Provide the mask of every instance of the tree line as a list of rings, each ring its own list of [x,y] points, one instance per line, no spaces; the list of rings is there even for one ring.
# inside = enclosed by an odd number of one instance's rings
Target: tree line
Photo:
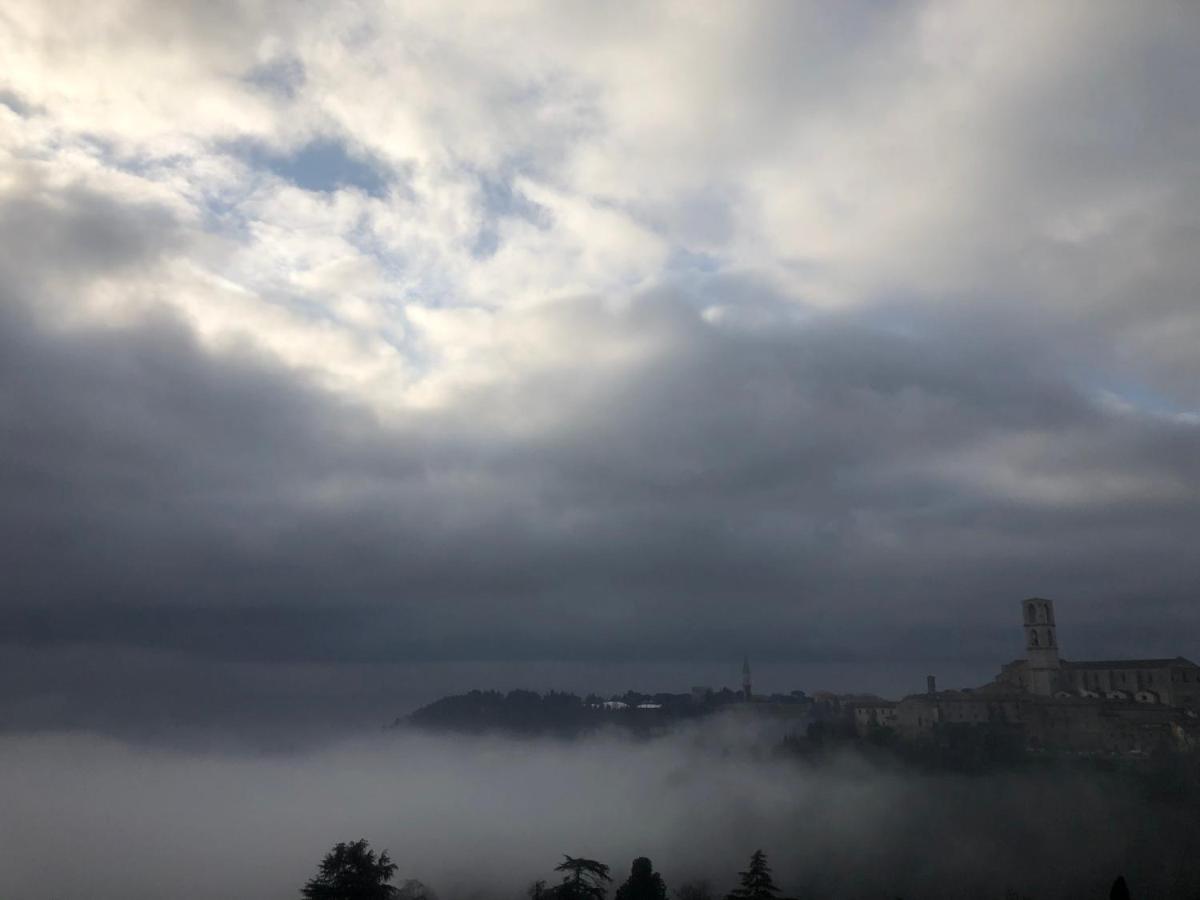
[[[338,843],[320,862],[317,874],[306,882],[300,892],[303,900],[438,900],[433,891],[419,881],[409,880],[397,886],[391,884],[397,869],[386,850],[377,855],[364,838],[350,843]],[[613,881],[609,866],[596,860],[564,854],[564,859],[553,870],[561,875],[558,884],[537,879],[526,891],[529,900],[604,900]],[[773,880],[766,854],[760,849],[752,854],[747,870],[739,873],[739,885],[724,896],[724,900],[779,900],[779,891]],[[666,884],[648,857],[637,857],[632,863],[629,877],[617,887],[614,900],[668,900]],[[675,892],[675,900],[717,900],[707,882],[695,881],[680,886]]]
[[[552,735],[572,737],[603,727],[616,725],[635,732],[671,722],[699,718],[743,702],[743,692],[723,688],[694,693],[644,693],[632,691],[605,697],[593,693],[582,697],[571,692],[515,690],[506,693],[493,690],[476,690],[444,697],[395,720],[392,727],[407,725],[437,731],[481,732],[496,731],[527,735]],[[773,694],[755,699],[775,705],[802,705],[810,703],[803,691],[794,691],[789,694]]]
[[[350,843],[339,843],[322,859],[317,874],[300,889],[303,900],[437,900],[435,893],[418,880],[408,880],[398,886],[391,884],[397,869],[386,850],[376,855],[364,838]],[[530,900],[604,900],[613,881],[609,866],[596,860],[563,854],[565,859],[554,868],[561,880],[555,885],[543,880],[534,881],[525,892]],[[751,856],[747,870],[738,873],[738,884],[724,896],[722,900],[781,900],[765,852],[759,848]],[[668,900],[667,886],[648,857],[639,857],[633,860],[629,877],[617,887],[614,900]],[[673,892],[675,900],[717,900],[708,881],[693,881],[682,884]],[[1119,875],[1110,887],[1109,900],[1130,900],[1131,896],[1124,877]],[[1005,900],[1028,900],[1009,891]]]

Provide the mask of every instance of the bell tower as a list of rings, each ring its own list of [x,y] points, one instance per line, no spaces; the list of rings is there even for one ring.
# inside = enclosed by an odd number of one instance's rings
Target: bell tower
[[[752,699],[752,690],[750,666],[749,667],[748,656],[744,656],[742,671],[743,681],[743,690],[744,698],[747,702]]]
[[[1050,599],[1030,598],[1022,601],[1023,618],[1026,644],[1026,687],[1032,693],[1049,696],[1053,694],[1058,682],[1060,666],[1053,603]]]

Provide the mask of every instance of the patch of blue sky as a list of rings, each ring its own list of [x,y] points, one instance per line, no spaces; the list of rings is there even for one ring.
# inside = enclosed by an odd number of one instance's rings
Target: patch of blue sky
[[[228,238],[241,239],[249,239],[251,231],[251,219],[243,212],[242,203],[245,198],[244,192],[233,193],[227,192],[220,193],[204,192],[200,207],[202,228],[207,232],[221,234]]]
[[[60,141],[46,142],[46,158],[50,158],[65,148],[86,154],[107,169],[124,173],[151,182],[163,182],[194,162],[194,158],[184,153],[174,153],[155,155],[145,152],[125,153],[114,141],[91,132],[83,132]]]
[[[411,302],[434,307],[452,306],[458,301],[459,291],[451,276],[434,268],[416,269],[411,259],[380,238],[371,227],[369,219],[364,215],[344,237],[357,251],[371,258],[378,265],[389,288],[380,300],[390,311],[397,322],[402,320],[404,307]],[[398,329],[388,329],[384,336],[392,345],[410,355],[414,352],[407,325]]]
[[[373,197],[382,197],[386,195],[394,179],[393,173],[380,161],[350,151],[344,142],[330,137],[320,137],[309,142],[289,153],[278,153],[259,145],[246,142],[235,145],[232,151],[253,166],[267,170],[302,189],[315,192],[331,192],[346,188],[356,188]]]
[[[396,250],[394,246],[379,237],[371,226],[370,218],[362,215],[350,230],[342,236],[358,251],[373,260],[390,282],[401,283],[410,271],[410,261],[407,255]]]
[[[186,153],[176,152],[165,154],[153,154],[146,152],[125,153],[111,139],[89,132],[84,132],[71,138],[69,143],[54,146],[56,150],[61,146],[69,146],[90,156],[106,168],[132,175],[151,181],[164,181],[197,162],[196,158]]]
[[[478,174],[483,210],[483,221],[471,249],[471,254],[477,258],[486,258],[498,251],[500,240],[500,222],[506,218],[520,218],[543,230],[551,226],[550,212],[514,188],[512,177],[495,177],[484,174]]]

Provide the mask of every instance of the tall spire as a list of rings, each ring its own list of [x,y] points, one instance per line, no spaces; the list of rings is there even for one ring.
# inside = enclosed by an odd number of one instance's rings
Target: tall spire
[[[744,699],[748,701],[752,696],[751,673],[748,659],[748,655],[744,655],[742,672],[743,678],[743,687]]]

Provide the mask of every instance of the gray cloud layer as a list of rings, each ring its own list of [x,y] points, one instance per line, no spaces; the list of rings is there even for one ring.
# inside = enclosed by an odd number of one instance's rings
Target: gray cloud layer
[[[570,74],[547,56],[542,80],[491,100],[477,71],[496,49],[464,29],[459,70],[439,56],[416,61],[413,71],[446,73],[447,95],[412,93],[412,158],[390,153],[386,130],[311,99],[327,83],[322,54],[372,47],[376,31],[347,29],[332,43],[253,51],[219,40],[224,28],[186,6],[192,46],[181,88],[230,108],[227,124],[142,106],[98,136],[77,118],[103,102],[74,83],[78,104],[31,95],[32,80],[5,93],[7,177],[0,200],[0,638],[10,651],[71,660],[81,679],[108,661],[158,659],[194,686],[204,665],[305,667],[322,672],[421,662],[683,662],[702,666],[743,652],[781,662],[993,665],[1017,654],[1014,601],[1033,592],[1058,598],[1069,655],[1195,654],[1200,496],[1195,237],[1195,52],[1165,10],[1134,28],[1105,14],[1036,23],[1030,53],[1048,67],[1018,80],[979,38],[960,61],[939,57],[971,16],[910,15],[776,27],[750,13],[714,60],[731,71],[729,109],[748,146],[700,142],[680,166],[602,48],[643,61],[644,39],[621,31],[585,40]],[[777,168],[810,161],[817,122],[832,161],[859,135],[847,166],[890,193],[861,199],[836,167],[813,170],[846,212],[835,235]],[[83,694],[47,701],[34,685],[8,682],[0,720],[77,723]],[[945,140],[945,182],[911,159],[875,160],[871,134],[906,143],[931,115]],[[826,48],[807,62],[827,75],[789,82],[774,41],[794,30]],[[970,70],[962,116],[981,125],[966,146],[940,64]],[[887,73],[905,71],[895,101],[912,122],[874,121]],[[224,150],[241,140],[289,164],[286,181]],[[676,111],[693,108],[685,82],[650,79]],[[340,169],[364,158],[380,169],[363,191]],[[1094,37],[1055,57],[1062,30],[1084,23]],[[629,148],[626,186],[609,183],[612,146]],[[581,36],[549,12],[542,21],[568,51]],[[150,53],[157,38],[106,31],[132,53]],[[329,171],[302,171],[306,147],[325,148]],[[915,173],[925,206],[910,209],[899,185]],[[253,109],[274,117],[272,134],[253,133]],[[329,676],[337,698],[355,692],[354,678]],[[146,26],[174,33],[182,24],[162,15]],[[661,34],[663,54],[688,54]]]

